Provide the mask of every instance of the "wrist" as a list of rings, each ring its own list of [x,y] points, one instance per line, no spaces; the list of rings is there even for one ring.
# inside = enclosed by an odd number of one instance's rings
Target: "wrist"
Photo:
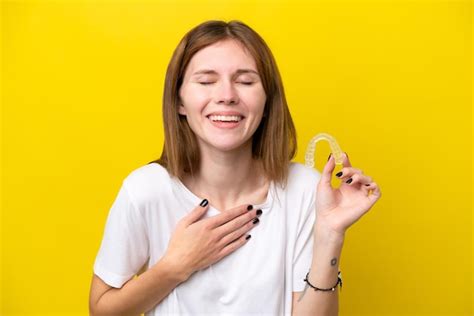
[[[168,272],[168,275],[172,276],[175,280],[181,283],[181,282],[185,282],[192,274],[192,272],[184,266],[183,265],[176,262],[170,258],[166,256],[163,256],[158,262],[163,268],[165,270]]]
[[[314,231],[314,235],[315,239],[326,243],[341,244],[344,242],[345,236],[345,232],[343,233],[338,232],[324,225],[318,225],[318,223],[315,227]]]

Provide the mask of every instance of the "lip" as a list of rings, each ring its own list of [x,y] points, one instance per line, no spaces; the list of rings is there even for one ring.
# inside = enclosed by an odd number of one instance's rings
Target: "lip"
[[[211,125],[220,129],[233,129],[238,127],[241,125],[245,118],[243,117],[240,121],[236,122],[227,122],[213,121],[208,117],[207,117]],[[213,115],[218,115],[216,114],[210,114]],[[238,114],[233,114],[236,115],[240,115]],[[224,114],[219,114],[222,115]]]
[[[208,114],[207,117],[208,117],[212,115],[232,116],[242,116],[240,117],[244,118],[246,117],[242,114],[238,112],[234,111],[218,111]]]

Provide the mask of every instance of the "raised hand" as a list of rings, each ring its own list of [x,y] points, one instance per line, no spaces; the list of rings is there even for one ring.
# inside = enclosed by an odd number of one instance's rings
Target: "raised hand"
[[[344,152],[343,166],[342,171],[335,175],[343,182],[339,188],[333,188],[331,185],[331,180],[335,165],[334,157],[331,155],[322,172],[321,178],[318,184],[316,206],[318,229],[325,229],[329,232],[338,234],[344,236],[347,229],[368,211],[381,196],[381,192],[377,184],[373,181],[371,177],[366,175],[359,169],[352,167],[347,155]]]

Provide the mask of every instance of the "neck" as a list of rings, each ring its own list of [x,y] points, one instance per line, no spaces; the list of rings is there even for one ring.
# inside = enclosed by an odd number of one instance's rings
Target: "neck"
[[[201,151],[201,163],[198,171],[194,178],[189,177],[183,180],[188,188],[198,196],[208,199],[210,204],[216,208],[223,211],[244,204],[259,204],[263,202],[259,196],[266,196],[267,186],[267,180],[263,172],[262,167],[260,162],[253,159],[251,149],[251,141],[242,148],[237,149],[239,150],[225,152],[219,151],[213,152],[209,149],[205,149]]]

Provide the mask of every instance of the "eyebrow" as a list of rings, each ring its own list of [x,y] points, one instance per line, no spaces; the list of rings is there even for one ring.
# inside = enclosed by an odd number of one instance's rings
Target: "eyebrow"
[[[193,73],[192,76],[198,75],[201,74],[210,74],[214,75],[218,73],[214,70],[210,69],[201,69],[203,70],[199,70]],[[259,75],[258,72],[252,69],[238,69],[236,72],[237,75],[248,73],[253,73],[257,75]]]

